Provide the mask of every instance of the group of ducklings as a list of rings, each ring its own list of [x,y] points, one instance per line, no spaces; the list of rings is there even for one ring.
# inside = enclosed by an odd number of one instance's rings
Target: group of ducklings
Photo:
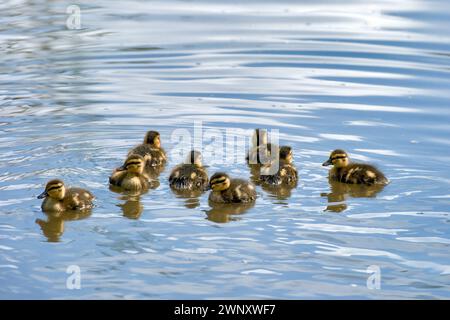
[[[241,203],[242,204],[255,202],[257,195],[254,184],[244,179],[234,179],[222,172],[217,172],[209,178],[206,170],[202,163],[202,157],[200,152],[193,150],[188,154],[185,162],[176,166],[172,171],[169,177],[169,184],[173,191],[204,192],[210,189],[209,202],[223,204]],[[115,169],[109,179],[110,185],[119,188],[124,191],[141,192],[149,188],[151,179],[161,173],[167,161],[166,153],[161,146],[160,134],[155,131],[150,131],[145,135],[144,142],[131,150],[122,166]],[[273,188],[295,187],[298,180],[298,174],[293,162],[293,152],[291,147],[287,146],[279,147],[269,142],[267,131],[262,129],[256,129],[253,134],[252,145],[246,157],[247,162],[254,172],[259,173],[256,179],[261,185]],[[348,184],[373,185],[384,185],[388,183],[388,179],[378,169],[371,165],[351,162],[346,152],[340,149],[331,152],[328,160],[324,162],[323,166],[333,166],[329,173],[329,180]],[[79,188],[66,188],[63,181],[56,179],[48,182],[44,191],[37,197],[43,200],[42,209],[47,212],[57,212],[88,209],[92,207],[94,198],[93,194],[87,190]]]

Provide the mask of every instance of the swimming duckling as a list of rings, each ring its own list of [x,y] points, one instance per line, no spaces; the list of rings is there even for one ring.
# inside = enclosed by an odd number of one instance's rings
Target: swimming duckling
[[[282,146],[279,151],[279,163],[275,162],[268,166],[262,168],[262,172],[260,178],[263,183],[267,185],[276,186],[284,185],[287,186],[295,186],[297,182],[298,178],[298,174],[296,169],[292,162],[293,162],[293,155],[292,148],[288,146]],[[274,170],[271,166],[275,166],[278,165],[278,170],[273,174],[269,174],[265,175],[264,172]]]
[[[137,146],[130,151],[128,155],[137,154],[142,156],[145,158],[147,166],[151,167],[155,167],[164,165],[167,159],[166,154],[164,150],[161,146],[160,136],[159,132],[155,131],[150,131],[145,134],[144,142],[140,145]]]
[[[324,166],[333,165],[334,167],[330,170],[329,175],[330,180],[352,184],[363,184],[368,185],[381,184],[383,185],[388,184],[388,180],[383,173],[373,166],[366,164],[354,163],[350,163],[347,153],[344,150],[338,149],[332,152],[328,160],[322,164]]]
[[[131,154],[126,160],[122,166],[114,170],[113,174],[109,179],[109,184],[120,187],[127,191],[140,191],[148,189],[149,187],[148,177],[144,173],[145,161],[144,157],[137,154]]]
[[[208,175],[202,164],[202,157],[200,152],[192,150],[187,157],[186,162],[175,167],[170,175],[169,180],[170,187],[174,189],[181,190],[204,190],[207,188],[209,179],[208,180]]]
[[[257,196],[256,193],[255,188],[252,184],[247,181],[240,179],[231,179],[227,174],[219,172],[213,175],[210,180],[210,186],[212,190],[209,197],[209,201],[217,203],[247,203],[255,201]]]
[[[249,151],[246,157],[247,163],[250,165],[266,164],[270,162],[272,153],[276,151],[277,146],[272,144],[268,142],[268,135],[267,130],[263,129],[255,129],[252,139],[252,146]]]
[[[71,210],[82,210],[91,208],[93,205],[93,199],[95,198],[92,193],[87,190],[79,188],[66,188],[63,181],[58,179],[48,181],[44,191],[38,197],[38,199],[44,199],[41,207],[44,212],[61,212]]]

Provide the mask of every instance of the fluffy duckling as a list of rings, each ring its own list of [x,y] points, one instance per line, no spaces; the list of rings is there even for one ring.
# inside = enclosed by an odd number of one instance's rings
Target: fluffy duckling
[[[155,131],[150,131],[145,134],[144,142],[131,150],[128,155],[137,154],[142,156],[145,158],[147,166],[151,167],[155,167],[164,165],[167,159],[166,154],[164,150],[161,146],[160,136],[159,132]]]
[[[245,180],[239,179],[231,179],[227,174],[219,172],[213,175],[210,180],[210,187],[212,190],[209,197],[209,201],[216,203],[247,203],[254,202],[257,196],[256,191],[254,185]]]
[[[179,165],[174,168],[170,175],[169,180],[170,187],[174,189],[181,190],[205,190],[208,186],[208,175],[202,164],[202,157],[200,152],[193,150],[188,154],[185,163]]]
[[[247,163],[251,165],[266,164],[270,162],[272,152],[275,152],[276,146],[268,142],[268,135],[267,130],[263,129],[255,129],[252,139],[252,146],[249,151],[246,157]]]
[[[279,152],[279,162],[271,165],[278,165],[278,169],[276,173],[272,174],[264,175],[264,171],[269,171],[273,169],[272,167],[262,168],[262,173],[260,177],[261,181],[265,184],[273,186],[279,186],[283,185],[288,186],[294,186],[297,182],[298,178],[298,174],[296,169],[293,163],[293,152],[291,147],[287,146],[281,146]]]
[[[66,188],[63,181],[58,179],[56,179],[48,182],[43,192],[38,197],[38,199],[44,199],[41,207],[44,212],[61,212],[71,210],[84,210],[92,207],[94,198],[93,194],[87,190],[79,188]]]
[[[131,154],[126,160],[122,166],[114,170],[113,174],[109,179],[109,183],[114,186],[118,186],[127,191],[140,191],[148,189],[149,185],[148,178],[144,173],[145,163],[145,159],[141,155],[135,154]]]
[[[389,182],[382,172],[373,166],[367,164],[351,163],[347,154],[344,150],[338,149],[331,152],[329,159],[323,163],[323,166],[333,165],[333,167],[329,173],[329,178],[335,181],[352,184],[358,184],[373,185],[378,184],[385,185]]]

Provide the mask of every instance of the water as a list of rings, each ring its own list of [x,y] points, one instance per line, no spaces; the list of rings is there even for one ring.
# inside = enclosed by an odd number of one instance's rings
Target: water
[[[80,1],[82,30],[68,30],[66,9],[70,2],[8,0],[0,3],[0,298],[325,298],[450,298],[449,214],[450,194],[449,114],[450,80],[450,4],[445,1],[373,1],[369,6],[358,1],[271,2],[187,1]],[[234,216],[209,208],[206,193],[197,199],[181,199],[170,192],[166,180],[175,162],[171,161],[160,177],[160,186],[139,198],[126,199],[108,189],[107,179],[112,169],[121,164],[128,149],[139,143],[148,129],[160,130],[164,146],[169,152],[174,146],[171,136],[177,127],[193,132],[194,121],[202,121],[203,130],[235,128],[250,129],[262,126],[280,131],[281,143],[293,146],[301,180],[298,187],[280,199],[258,187],[259,199],[254,207]],[[345,148],[354,159],[376,163],[392,182],[377,194],[330,188],[326,169],[320,165],[334,148]],[[36,197],[49,179],[59,177],[71,185],[89,188],[98,198],[91,214],[67,217],[46,217]],[[211,163],[209,173],[222,169],[236,176],[251,177],[246,164]],[[66,289],[67,269],[72,264],[81,269],[81,290]],[[381,269],[381,289],[367,288],[368,270]]]

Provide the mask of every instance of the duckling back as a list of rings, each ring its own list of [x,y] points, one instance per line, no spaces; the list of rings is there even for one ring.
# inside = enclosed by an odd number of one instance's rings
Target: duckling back
[[[146,166],[150,167],[154,167],[161,166],[165,164],[167,159],[165,151],[161,148],[155,148],[151,146],[148,144],[142,144],[137,146],[130,151],[128,155],[135,154],[141,155],[143,157],[147,159],[146,164]]]
[[[295,166],[289,163],[280,162],[279,169],[275,174],[271,175],[266,175],[262,174],[260,177],[261,182],[268,185],[275,186],[282,186],[280,185],[289,186],[296,186],[298,179],[298,174]]]
[[[183,164],[174,168],[169,178],[170,187],[179,190],[204,190],[207,188],[209,180],[208,175],[205,169],[196,165],[190,164]]]
[[[385,185],[389,183],[389,182],[382,172],[375,167],[371,165],[365,164],[351,163],[347,166],[342,168],[331,168],[329,176],[331,180],[332,180],[350,184],[355,184],[376,185],[374,184]]]
[[[149,183],[147,178],[143,174],[129,173],[126,171],[115,171],[109,179],[110,184],[121,188],[128,191],[135,191],[144,190],[149,187]]]
[[[232,179],[229,188],[225,190],[218,192],[213,191],[210,193],[209,200],[213,202],[222,203],[248,203],[256,201],[257,196],[255,188],[252,184],[245,180],[241,179]]]

